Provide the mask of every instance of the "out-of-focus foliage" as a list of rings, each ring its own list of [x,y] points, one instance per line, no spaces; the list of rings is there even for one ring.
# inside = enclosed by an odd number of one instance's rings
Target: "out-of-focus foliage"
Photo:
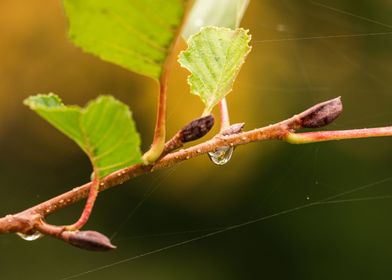
[[[249,3],[249,0],[213,0],[215,1],[207,0],[196,0],[188,17],[187,22],[184,28],[183,34],[184,38],[188,39],[192,35],[198,32],[202,26],[214,26],[225,27],[233,29],[239,27],[241,21],[244,14]]]

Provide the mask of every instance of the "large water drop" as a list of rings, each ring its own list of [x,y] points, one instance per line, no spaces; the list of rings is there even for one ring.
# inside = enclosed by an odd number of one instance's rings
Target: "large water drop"
[[[227,163],[231,158],[233,153],[234,147],[224,146],[216,149],[215,151],[211,152],[208,153],[209,157],[213,163],[217,164],[218,165],[223,165]]]
[[[43,234],[37,231],[31,234],[17,233],[18,236],[27,241],[33,241],[38,239],[44,236]]]

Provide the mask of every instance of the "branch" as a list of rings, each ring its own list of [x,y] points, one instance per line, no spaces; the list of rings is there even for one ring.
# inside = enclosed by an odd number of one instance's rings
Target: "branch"
[[[380,128],[376,128],[298,133],[294,131],[303,128],[316,128],[329,124],[338,117],[342,110],[342,104],[339,97],[316,105],[288,119],[278,123],[244,132],[239,132],[238,127],[233,128],[230,133],[221,133],[209,140],[189,148],[166,154],[153,164],[149,165],[138,164],[114,172],[103,179],[99,186],[99,192],[121,184],[143,174],[170,167],[182,161],[212,152],[221,147],[232,147],[265,140],[281,140],[294,144],[309,143],[345,139],[392,136],[392,126]],[[0,218],[0,233],[13,233],[32,234],[38,232],[54,236],[77,246],[87,248],[92,245],[96,249],[101,246],[106,250],[112,245],[103,245],[106,241],[94,242],[103,239],[90,232],[76,232],[70,237],[70,233],[61,227],[49,225],[44,222],[45,217],[59,210],[88,197],[89,190],[93,183],[89,182],[51,199],[18,213]],[[198,122],[203,126],[211,127],[213,120],[211,115],[192,122],[177,133],[177,145],[170,148],[166,152],[182,146],[183,140],[188,138],[184,137],[184,132],[190,132]],[[200,136],[205,134],[202,128],[202,133],[196,128],[196,134]],[[91,239],[85,240],[86,236]],[[80,245],[81,241],[85,245]]]

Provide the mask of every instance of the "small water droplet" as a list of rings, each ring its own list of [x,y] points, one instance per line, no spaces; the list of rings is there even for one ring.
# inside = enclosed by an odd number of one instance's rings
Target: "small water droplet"
[[[31,234],[17,233],[18,236],[27,241],[33,241],[38,239],[44,236],[43,234],[37,231]]]
[[[310,200],[310,196],[306,196],[306,200]]]
[[[209,152],[208,155],[212,162],[218,165],[223,165],[227,163],[231,158],[233,153],[234,148],[232,147],[225,146],[217,148],[214,152]]]

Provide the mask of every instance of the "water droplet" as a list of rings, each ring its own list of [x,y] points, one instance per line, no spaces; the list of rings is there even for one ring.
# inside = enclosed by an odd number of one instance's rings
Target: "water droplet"
[[[44,236],[43,234],[37,231],[31,234],[17,233],[18,236],[27,241],[33,241],[38,239]]]
[[[231,158],[233,153],[234,148],[232,147],[225,146],[217,148],[214,152],[209,152],[208,155],[212,162],[218,165],[223,165],[227,163]]]
[[[306,196],[306,200],[310,200],[310,196]]]

